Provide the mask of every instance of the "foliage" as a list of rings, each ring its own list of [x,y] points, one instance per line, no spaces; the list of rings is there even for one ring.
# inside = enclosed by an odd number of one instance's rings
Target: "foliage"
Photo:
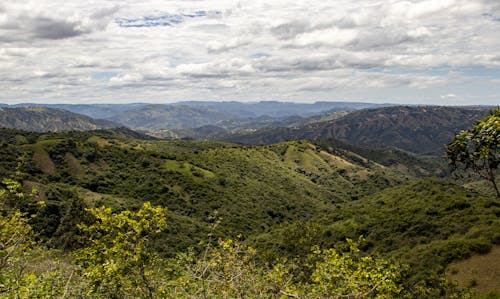
[[[495,190],[497,197],[500,197],[500,191],[495,180],[497,170],[500,164],[500,107],[491,111],[489,115],[480,120],[468,130],[461,131],[447,147],[447,155],[451,166],[454,171],[461,171],[466,170],[474,173],[491,182]]]
[[[345,250],[349,246],[345,242],[346,237],[353,239],[361,235],[365,235],[366,241],[359,249],[371,254],[383,254],[386,258],[395,257],[410,265],[408,280],[414,283],[420,281],[431,287],[437,284],[435,277],[440,275],[446,265],[452,261],[467,258],[472,255],[488,252],[492,245],[500,243],[500,219],[500,207],[493,199],[469,192],[452,182],[439,179],[424,179],[402,186],[389,188],[358,200],[337,206],[336,212],[307,222],[300,221],[277,227],[272,231],[252,237],[249,243],[253,244],[260,253],[260,257],[268,261],[279,256],[295,259],[300,264],[306,260],[308,250],[315,245],[319,245],[323,248],[334,248],[339,251]]]
[[[306,288],[308,296],[312,298],[397,298],[403,289],[399,281],[404,266],[389,262],[383,259],[370,256],[362,256],[358,247],[352,240],[347,239],[350,247],[350,251],[340,254],[334,249],[321,250],[316,250],[315,254],[319,256],[320,260],[316,263],[316,267],[311,277],[313,284]]]
[[[272,283],[266,278],[265,270],[258,267],[254,262],[255,250],[250,247],[245,247],[241,243],[230,240],[225,240],[219,239],[215,247],[208,243],[203,252],[199,255],[195,255],[192,251],[185,254],[180,254],[176,263],[178,268],[182,269],[178,278],[168,284],[167,291],[169,298],[272,298],[276,291],[273,287]]]
[[[81,224],[80,229],[89,239],[89,244],[76,252],[76,262],[84,268],[82,275],[87,281],[89,285],[87,294],[111,298],[130,298],[137,297],[152,298],[155,291],[155,286],[150,277],[152,270],[156,262],[156,258],[148,246],[149,237],[162,231],[166,225],[164,208],[158,207],[153,207],[147,201],[138,211],[134,212],[127,210],[114,215],[110,208],[102,207],[88,210],[97,220],[91,225]]]
[[[21,184],[15,180],[9,179],[3,179],[2,182],[6,189],[0,187],[0,298],[48,298],[64,296],[68,294],[68,290],[64,287],[68,274],[68,269],[60,266],[61,265],[40,248],[34,238],[34,235],[25,214],[14,208],[11,208],[12,203],[12,199],[23,200],[25,196],[21,189]],[[39,267],[39,265],[51,263],[52,267]],[[7,201],[10,197],[11,201]]]
[[[25,207],[23,211],[39,214],[29,221],[38,236],[50,245],[67,250],[76,248],[81,244],[74,224],[87,219],[83,208],[104,205],[117,209],[132,209],[146,201],[169,208],[168,219],[177,221],[157,238],[156,248],[166,255],[171,256],[204,239],[206,217],[216,210],[225,219],[219,233],[224,237],[232,237],[238,233],[246,237],[263,232],[278,224],[299,220],[307,221],[321,214],[333,212],[332,204],[358,198],[384,188],[405,182],[407,178],[375,163],[363,164],[349,156],[338,158],[346,162],[347,167],[335,164],[336,156],[306,141],[297,141],[269,146],[246,147],[233,144],[204,141],[155,141],[128,139],[99,132],[60,132],[26,136],[27,142],[22,145],[9,147],[3,155],[0,149],[0,172],[12,173],[11,160],[26,155],[25,162],[21,168],[23,180],[29,184],[35,184],[40,190],[40,197],[48,204],[41,210]],[[23,132],[10,130],[3,132],[6,140],[12,140]],[[42,165],[55,165],[49,173]],[[44,151],[43,157],[34,153]]]
[[[6,215],[0,214],[0,294],[16,291],[22,286],[26,284],[26,276],[24,270],[27,266],[31,251],[34,247],[34,243],[31,237],[31,230],[26,220],[19,211]]]
[[[27,238],[33,245],[26,260],[25,278],[22,289],[36,294],[36,289],[67,297],[147,297],[198,297],[204,293],[214,297],[309,297],[308,293],[327,296],[321,284],[340,283],[334,286],[352,294],[364,293],[369,282],[360,280],[360,290],[349,289],[350,279],[329,282],[323,278],[313,281],[313,273],[339,271],[357,274],[359,263],[375,274],[382,266],[398,277],[392,281],[403,290],[396,296],[414,298],[453,297],[456,291],[443,281],[441,274],[451,261],[488,251],[491,246],[500,242],[498,201],[470,192],[451,182],[437,179],[416,180],[379,164],[376,159],[388,165],[418,161],[408,155],[374,152],[367,159],[360,152],[331,144],[319,146],[307,141],[293,141],[274,145],[249,147],[232,144],[206,141],[155,141],[130,139],[97,132],[73,132],[38,134],[9,130],[0,131],[0,174],[16,178],[14,190],[38,188],[38,194],[18,200],[13,190],[3,202],[4,216],[19,212],[19,220],[32,230]],[[137,214],[147,201],[163,207],[161,213],[144,215],[158,229],[143,227]],[[33,162],[34,154],[43,150],[55,167],[53,173],[46,173]],[[222,221],[212,240],[206,241],[209,222],[206,218],[216,210]],[[345,238],[355,239],[360,235],[366,236],[366,242],[359,245],[359,253],[351,252]],[[380,289],[371,294],[388,294],[392,291]],[[243,242],[232,241],[239,233]],[[316,245],[319,249],[311,256],[311,248]],[[183,257],[175,261],[166,258],[175,256]],[[76,228],[81,222],[83,231]]]
[[[274,263],[268,267],[260,267],[256,265],[253,258],[256,253],[251,247],[246,247],[233,240],[219,240],[216,248],[208,245],[203,253],[195,259],[192,255],[183,255],[179,262],[179,267],[183,269],[179,277],[169,287],[169,298],[324,298],[399,298],[398,294],[403,294],[403,287],[400,280],[404,267],[378,257],[362,256],[355,242],[350,242],[352,248],[347,252],[339,253],[332,249],[326,250],[317,250],[310,256],[312,268],[311,274],[306,281],[298,281],[293,278],[293,269],[302,266],[287,262]]]

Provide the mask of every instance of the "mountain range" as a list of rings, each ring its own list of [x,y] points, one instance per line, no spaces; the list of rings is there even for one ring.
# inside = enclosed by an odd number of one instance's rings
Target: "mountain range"
[[[262,102],[249,104],[233,102],[219,103],[187,102],[173,105],[153,105],[149,104],[111,105],[61,105],[77,111],[96,114],[99,107],[103,108],[101,112],[107,116],[106,120],[94,119],[58,108],[34,107],[2,107],[0,113],[0,126],[35,131],[88,130],[125,126],[160,139],[205,139],[226,141],[252,145],[277,143],[283,141],[303,139],[314,140],[337,140],[360,146],[393,147],[417,154],[430,155],[441,155],[448,140],[486,114],[489,109],[485,107],[400,106],[381,107],[356,110],[351,109],[367,106],[361,102],[349,106],[344,103],[335,103],[329,106],[325,103],[305,104]],[[266,107],[271,107],[269,111],[273,116],[263,115],[248,118],[248,114],[257,114]],[[324,109],[338,107],[312,116],[303,116],[315,109]],[[302,115],[280,116],[295,111],[298,106],[303,108]],[[285,109],[280,112],[276,109],[281,106]],[[252,107],[252,109],[240,110],[244,107]]]
[[[192,101],[169,104],[147,104],[143,103],[121,104],[36,104],[30,103],[16,104],[8,107],[41,107],[61,109],[99,119],[106,119],[130,127],[150,130],[167,129],[190,129],[206,125],[214,125],[221,122],[234,120],[260,118],[260,124],[265,119],[267,123],[292,116],[299,117],[306,117],[338,111],[352,111],[357,109],[384,106],[380,104],[335,102],[318,102],[310,104],[304,104],[284,102],[253,102],[249,103],[233,102],[201,102]],[[247,127],[239,126],[239,129]]]
[[[488,113],[489,109],[484,108],[427,106],[395,106],[372,109],[365,109],[352,112],[340,118],[325,122],[320,122],[298,127],[266,128],[250,132],[237,132],[215,137],[217,139],[246,144],[270,144],[282,141],[298,139],[325,140],[336,139],[359,145],[384,146],[394,147],[420,154],[443,154],[444,147],[455,134],[472,125],[475,121]]]

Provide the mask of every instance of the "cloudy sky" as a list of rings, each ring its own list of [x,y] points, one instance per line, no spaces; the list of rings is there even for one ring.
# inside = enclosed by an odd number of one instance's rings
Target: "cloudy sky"
[[[0,2],[0,103],[31,102],[69,103],[170,102],[186,100],[234,100],[245,101],[276,100],[302,102],[327,101],[359,101],[438,104],[500,104],[500,0],[356,0],[305,1],[259,0],[246,1],[92,0],[9,0]]]

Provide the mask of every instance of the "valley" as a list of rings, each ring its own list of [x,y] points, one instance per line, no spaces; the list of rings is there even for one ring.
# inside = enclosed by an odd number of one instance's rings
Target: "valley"
[[[50,108],[1,108],[23,122],[10,122],[23,129],[30,128],[31,132],[17,129],[0,129],[0,174],[7,191],[12,181],[20,183],[21,193],[29,195],[16,201],[4,191],[5,203],[31,216],[28,221],[38,242],[62,256],[71,255],[88,247],[79,227],[92,222],[91,210],[106,206],[116,212],[139,211],[145,204],[165,208],[162,218],[167,225],[148,242],[148,248],[166,262],[185,252],[200,254],[217,240],[234,240],[255,250],[254,260],[260,268],[284,259],[289,261],[285,275],[292,275],[294,266],[307,264],[314,248],[332,248],[344,253],[351,240],[359,240],[358,246],[364,254],[398,262],[405,266],[398,266],[404,289],[412,297],[421,292],[463,292],[444,278],[450,264],[468,260],[472,262],[497,246],[500,239],[499,204],[488,184],[476,177],[454,180],[444,156],[445,140],[451,140],[453,133],[466,128],[488,112],[481,108],[414,107],[396,106],[316,116],[291,118],[300,125],[256,129],[249,133],[221,133],[209,136],[197,129],[199,140],[176,139],[166,140],[151,136],[150,131],[134,130],[106,121],[97,121],[62,110]],[[462,270],[460,279],[479,279],[481,294],[494,292],[496,287],[484,287],[483,279]],[[58,114],[65,126],[56,128],[44,125],[54,119]],[[175,114],[160,109],[155,112],[161,118],[175,118]],[[138,117],[149,121],[149,110],[142,110]],[[295,273],[297,282],[306,283],[307,278]],[[305,273],[313,270],[299,267]],[[176,122],[163,122],[168,127]],[[90,125],[82,126],[84,119]]]

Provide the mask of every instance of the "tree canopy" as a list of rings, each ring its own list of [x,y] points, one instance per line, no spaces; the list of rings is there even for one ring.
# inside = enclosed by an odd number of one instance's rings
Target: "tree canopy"
[[[460,132],[447,147],[446,153],[451,167],[454,172],[465,171],[470,171],[491,182],[498,198],[500,194],[496,181],[496,174],[500,161],[500,107],[490,111],[490,114],[478,121],[471,129]]]

